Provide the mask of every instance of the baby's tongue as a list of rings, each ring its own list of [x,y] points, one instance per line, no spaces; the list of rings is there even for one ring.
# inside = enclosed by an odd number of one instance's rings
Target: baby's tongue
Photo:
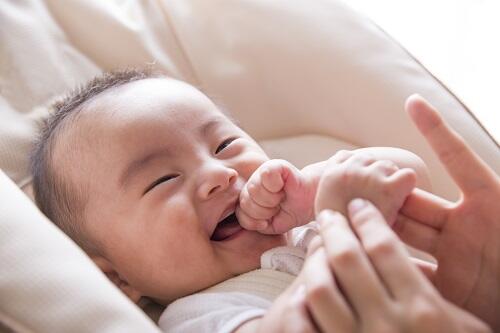
[[[237,232],[242,228],[239,224],[234,214],[232,214],[227,218],[220,222],[216,228],[212,236],[212,239],[218,241],[222,240],[232,235]]]

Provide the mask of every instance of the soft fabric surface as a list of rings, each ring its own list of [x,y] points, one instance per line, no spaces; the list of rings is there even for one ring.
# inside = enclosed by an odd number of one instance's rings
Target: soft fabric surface
[[[46,115],[46,109],[41,106],[55,96],[105,70],[130,66],[152,65],[168,74],[198,86],[234,115],[248,132],[261,141],[271,156],[289,159],[299,166],[327,157],[338,149],[362,146],[396,146],[414,151],[427,161],[436,193],[451,198],[457,197],[456,189],[403,111],[404,99],[416,91],[435,104],[446,118],[496,171],[500,173],[500,159],[497,146],[455,97],[399,46],[369,21],[359,16],[340,2],[327,0],[310,1],[156,0],[151,1],[27,0],[0,2],[0,167],[17,185],[26,187],[31,178],[27,170],[27,155],[36,132],[36,121]],[[6,177],[2,175],[0,186],[0,266],[0,306],[2,319],[38,332],[154,331],[155,327],[104,278],[78,248],[42,217]]]
[[[21,332],[156,332],[156,326],[107,279],[81,250],[68,238],[43,216],[20,190],[4,173],[0,172],[0,197],[2,201],[0,209],[0,261],[2,269],[0,275],[0,320]]]

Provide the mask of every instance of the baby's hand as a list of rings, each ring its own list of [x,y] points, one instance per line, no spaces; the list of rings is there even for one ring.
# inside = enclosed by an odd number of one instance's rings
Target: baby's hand
[[[315,212],[319,213],[322,209],[332,209],[340,212],[345,215],[348,202],[355,198],[364,198],[374,203],[382,213],[389,224],[393,224],[402,205],[415,186],[416,182],[416,172],[412,169],[406,168],[400,169],[394,162],[387,160],[377,160],[369,154],[365,153],[340,152],[329,159],[319,183],[315,204]]]
[[[267,234],[281,234],[295,227],[308,223],[312,217],[315,191],[311,182],[292,164],[284,160],[269,160],[260,166],[252,175],[241,191],[239,205],[235,211],[239,222],[245,229],[258,231]]]

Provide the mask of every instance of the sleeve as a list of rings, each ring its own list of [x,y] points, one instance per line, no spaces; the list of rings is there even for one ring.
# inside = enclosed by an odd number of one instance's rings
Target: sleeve
[[[316,221],[313,221],[303,226],[292,229],[292,246],[300,248],[307,252],[307,248],[309,244],[314,237],[319,234],[319,227]]]
[[[160,318],[158,324],[163,331],[171,333],[189,333],[194,332],[205,333],[228,333],[232,332],[245,322],[252,319],[263,316],[272,303],[268,300],[257,296],[241,292],[212,292],[210,293],[199,293],[182,298],[170,304],[163,313]]]

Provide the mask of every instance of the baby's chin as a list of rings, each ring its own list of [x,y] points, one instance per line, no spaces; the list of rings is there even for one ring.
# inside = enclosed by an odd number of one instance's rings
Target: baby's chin
[[[235,275],[245,273],[260,268],[260,259],[263,253],[273,248],[287,245],[286,237],[285,234],[279,235],[268,235],[262,234],[256,231],[251,231],[243,229],[240,235],[231,242],[224,244],[224,251],[228,251],[231,263],[230,265]]]
[[[202,282],[199,279],[197,284],[193,285],[176,288],[176,292],[154,297],[148,297],[155,302],[162,305],[167,305],[177,299],[213,286],[236,276],[252,271],[261,267],[261,255],[268,250],[280,246],[286,245],[286,239],[285,235],[266,235],[253,231],[244,230],[240,239],[235,239],[227,244],[222,244],[225,242],[221,242],[217,245],[225,245],[225,249],[218,249],[223,251],[222,257],[225,257],[224,262],[221,262],[222,266],[217,271],[219,272]]]

